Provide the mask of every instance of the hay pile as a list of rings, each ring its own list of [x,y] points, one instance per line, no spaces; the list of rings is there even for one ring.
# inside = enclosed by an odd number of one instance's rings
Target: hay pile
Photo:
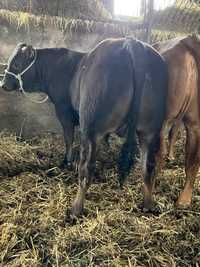
[[[31,266],[58,266],[136,266],[169,267],[176,266],[180,267],[193,266],[198,267],[200,263],[200,185],[198,180],[194,192],[192,210],[175,211],[173,203],[182,187],[184,174],[183,168],[183,147],[181,141],[178,145],[178,154],[177,161],[168,164],[163,176],[157,179],[156,192],[156,198],[161,212],[157,215],[145,214],[140,211],[137,206],[142,200],[141,186],[142,184],[139,166],[131,174],[123,191],[119,191],[117,185],[116,162],[119,146],[117,141],[112,139],[112,145],[109,150],[102,147],[98,159],[97,166],[102,182],[96,182],[88,192],[86,206],[87,215],[76,224],[72,224],[69,218],[69,208],[76,191],[77,173],[68,171],[63,172],[56,168],[63,155],[63,142],[61,136],[47,136],[42,139],[36,139],[29,142],[18,142],[15,137],[4,134],[0,136],[0,165],[1,169],[0,186],[0,266],[12,267]]]
[[[26,32],[31,29],[35,31],[43,29],[51,28],[52,30],[56,30],[64,32],[65,34],[84,33],[96,33],[101,34],[106,32],[114,35],[118,34],[119,36],[124,35],[129,35],[135,31],[143,29],[145,25],[144,25],[142,21],[123,21],[107,19],[106,20],[102,19],[102,20],[94,18],[84,18],[80,19],[69,17],[50,16],[46,15],[42,16],[37,16],[29,13],[23,12],[18,12],[0,9],[0,24],[7,27],[19,31],[25,30]]]
[[[67,17],[79,18],[82,16],[91,18],[111,18],[111,14],[108,11],[104,6],[101,1],[97,0],[41,0],[28,0],[30,1],[24,0],[0,0],[0,9],[6,9],[11,11],[26,12],[38,15],[60,16]]]

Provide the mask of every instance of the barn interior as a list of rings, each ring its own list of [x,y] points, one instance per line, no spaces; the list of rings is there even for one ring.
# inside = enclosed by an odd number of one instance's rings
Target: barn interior
[[[163,267],[176,266],[180,267],[193,266],[200,267],[200,180],[197,179],[193,196],[192,208],[188,210],[175,210],[174,203],[184,184],[184,155],[185,133],[183,128],[176,144],[176,154],[175,159],[166,163],[166,167],[157,178],[155,195],[159,208],[158,214],[144,214],[138,206],[142,199],[142,177],[139,157],[135,168],[129,176],[123,190],[118,189],[116,164],[121,141],[118,137],[114,136],[110,139],[109,149],[102,143],[97,160],[97,176],[95,181],[87,195],[86,214],[74,224],[70,220],[70,206],[77,187],[77,171],[62,170],[57,167],[62,159],[64,151],[64,142],[61,126],[56,117],[54,107],[49,100],[42,104],[33,103],[18,92],[8,93],[0,89],[0,266],[14,267],[29,266],[137,266]],[[200,3],[195,0],[136,0],[134,10],[128,0],[10,0],[0,0],[0,79],[4,74],[8,59],[16,45],[21,41],[36,47],[65,47],[76,51],[89,52],[103,39],[132,36],[150,44],[194,33],[198,35],[200,31]],[[74,151],[79,151],[79,133],[77,129]],[[31,94],[32,99],[41,99],[41,94]]]

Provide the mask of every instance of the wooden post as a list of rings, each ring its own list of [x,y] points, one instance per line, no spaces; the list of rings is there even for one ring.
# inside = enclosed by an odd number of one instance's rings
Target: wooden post
[[[140,15],[141,17],[144,16],[144,21],[145,19],[145,17],[147,13],[147,5],[146,7],[147,3],[147,0],[141,0]]]
[[[147,6],[147,10],[145,15],[144,16],[144,20],[147,26],[146,31],[146,36],[145,41],[149,43],[151,43],[151,39],[152,27],[152,19],[154,11],[154,0],[146,0],[148,1]]]

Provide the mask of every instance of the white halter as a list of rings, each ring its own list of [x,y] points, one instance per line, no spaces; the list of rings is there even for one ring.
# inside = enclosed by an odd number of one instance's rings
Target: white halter
[[[27,68],[20,73],[18,74],[14,74],[16,73],[11,72],[6,69],[5,72],[6,73],[13,76],[18,80],[19,84],[20,88],[19,86],[19,91],[21,91],[24,95],[26,97],[32,102],[34,103],[41,104],[47,101],[48,100],[48,96],[47,95],[44,99],[37,101],[38,100],[33,100],[28,93],[24,90],[23,85],[22,75],[28,71],[33,65],[35,62],[37,58],[37,54],[35,49],[35,55],[34,59]]]

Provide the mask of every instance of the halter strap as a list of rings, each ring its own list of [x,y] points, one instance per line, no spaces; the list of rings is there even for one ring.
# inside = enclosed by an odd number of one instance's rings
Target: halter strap
[[[26,97],[32,102],[37,104],[41,104],[47,101],[48,99],[48,94],[44,99],[40,100],[33,100],[29,94],[24,90],[23,85],[22,75],[28,71],[33,65],[36,61],[37,57],[37,53],[35,49],[35,54],[34,59],[27,68],[24,69],[21,73],[17,74],[14,73],[9,71],[6,68],[5,73],[6,73],[13,76],[18,80],[19,84],[20,88],[19,86],[19,91],[21,91],[24,95]]]

